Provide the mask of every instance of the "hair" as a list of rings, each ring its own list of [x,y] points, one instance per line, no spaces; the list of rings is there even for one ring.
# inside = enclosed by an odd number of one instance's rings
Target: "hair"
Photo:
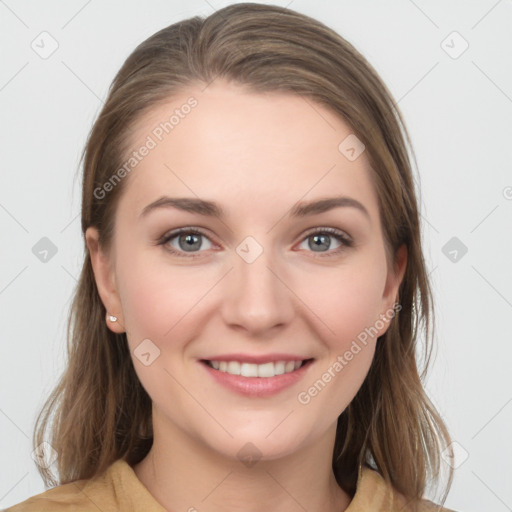
[[[355,397],[338,418],[332,465],[338,485],[353,497],[361,464],[377,470],[389,484],[413,503],[421,499],[430,483],[441,480],[441,451],[450,448],[450,436],[441,417],[422,387],[433,349],[433,301],[421,244],[419,215],[408,147],[415,156],[402,116],[387,87],[369,63],[348,41],[319,21],[286,8],[243,2],[219,10],[206,18],[195,16],[164,28],[138,45],[120,68],[109,89],[107,99],[90,132],[81,159],[83,167],[81,226],[83,234],[90,225],[98,228],[100,245],[107,250],[112,244],[115,209],[126,180],[122,181],[100,200],[93,191],[107,182],[126,159],[131,131],[141,116],[194,83],[209,84],[219,77],[256,92],[281,92],[300,95],[328,108],[346,122],[366,147],[365,151],[379,203],[379,211],[390,264],[401,244],[407,248],[407,264],[399,290],[400,310],[378,342],[370,370]],[[47,487],[96,476],[121,457],[133,466],[146,456],[153,442],[151,400],[135,373],[125,334],[114,334],[105,324],[105,308],[99,296],[87,248],[71,307],[67,328],[67,367],[37,417],[33,439],[35,447],[47,440],[57,452],[58,480],[48,468],[38,467]],[[449,471],[443,502],[452,483],[453,470]],[[423,348],[423,372],[418,371],[421,344]]]

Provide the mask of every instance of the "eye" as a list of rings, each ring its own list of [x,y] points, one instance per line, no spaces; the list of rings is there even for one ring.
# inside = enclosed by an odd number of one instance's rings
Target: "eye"
[[[200,256],[200,254],[193,254],[199,252],[203,252],[199,249],[212,249],[212,243],[208,238],[206,234],[201,231],[194,228],[181,228],[163,236],[158,243],[160,245],[164,245],[168,251],[178,256],[189,257],[193,257]],[[204,247],[204,241],[207,241],[206,247]]]
[[[307,243],[307,248],[316,253],[321,253],[320,256],[331,256],[336,255],[347,248],[353,246],[353,241],[343,232],[333,228],[317,228],[308,234],[301,244]],[[333,238],[339,245],[333,249],[331,247]]]
[[[164,235],[157,243],[164,246],[169,252],[180,257],[199,257],[204,250],[210,249],[214,246],[206,234],[196,228],[188,228],[184,227]],[[333,228],[318,228],[308,233],[300,245],[307,243],[307,250],[317,254],[320,257],[327,257],[337,255],[344,250],[353,246],[353,242],[351,238],[341,231]],[[331,247],[333,238],[337,242],[338,246],[334,248]],[[206,241],[206,247],[203,246]]]

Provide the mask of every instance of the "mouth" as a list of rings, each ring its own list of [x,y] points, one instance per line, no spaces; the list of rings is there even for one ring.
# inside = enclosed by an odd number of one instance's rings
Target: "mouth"
[[[212,386],[220,385],[231,392],[248,397],[269,397],[295,385],[306,375],[314,361],[314,358],[305,359],[277,356],[267,357],[247,357],[226,356],[213,359],[204,359],[198,360],[212,379]]]
[[[289,360],[271,361],[261,364],[251,363],[233,360],[226,361],[224,360],[202,360],[202,362],[214,370],[236,376],[240,376],[248,378],[254,377],[265,378],[270,378],[281,375],[292,373],[313,361],[313,358],[301,360]]]

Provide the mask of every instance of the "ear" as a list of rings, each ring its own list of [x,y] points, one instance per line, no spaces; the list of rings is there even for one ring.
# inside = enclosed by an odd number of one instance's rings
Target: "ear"
[[[121,303],[117,289],[111,254],[107,254],[101,247],[99,243],[99,234],[97,228],[93,227],[89,227],[86,231],[85,236],[86,242],[89,252],[93,269],[95,280],[101,300],[107,311],[106,324],[115,333],[124,333],[124,320],[122,314]],[[118,320],[113,322],[108,319],[109,314],[115,316]]]
[[[385,287],[382,298],[382,306],[380,319],[384,321],[385,327],[379,330],[378,336],[383,335],[387,330],[389,326],[391,318],[396,314],[398,303],[398,291],[406,270],[407,264],[407,248],[405,244],[402,244],[397,250],[394,256],[393,268],[388,271]]]

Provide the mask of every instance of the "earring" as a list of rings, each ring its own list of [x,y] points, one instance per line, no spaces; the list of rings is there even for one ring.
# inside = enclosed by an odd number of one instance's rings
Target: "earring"
[[[109,315],[108,319],[110,320],[108,321],[115,322],[117,321],[117,317],[112,315]]]

